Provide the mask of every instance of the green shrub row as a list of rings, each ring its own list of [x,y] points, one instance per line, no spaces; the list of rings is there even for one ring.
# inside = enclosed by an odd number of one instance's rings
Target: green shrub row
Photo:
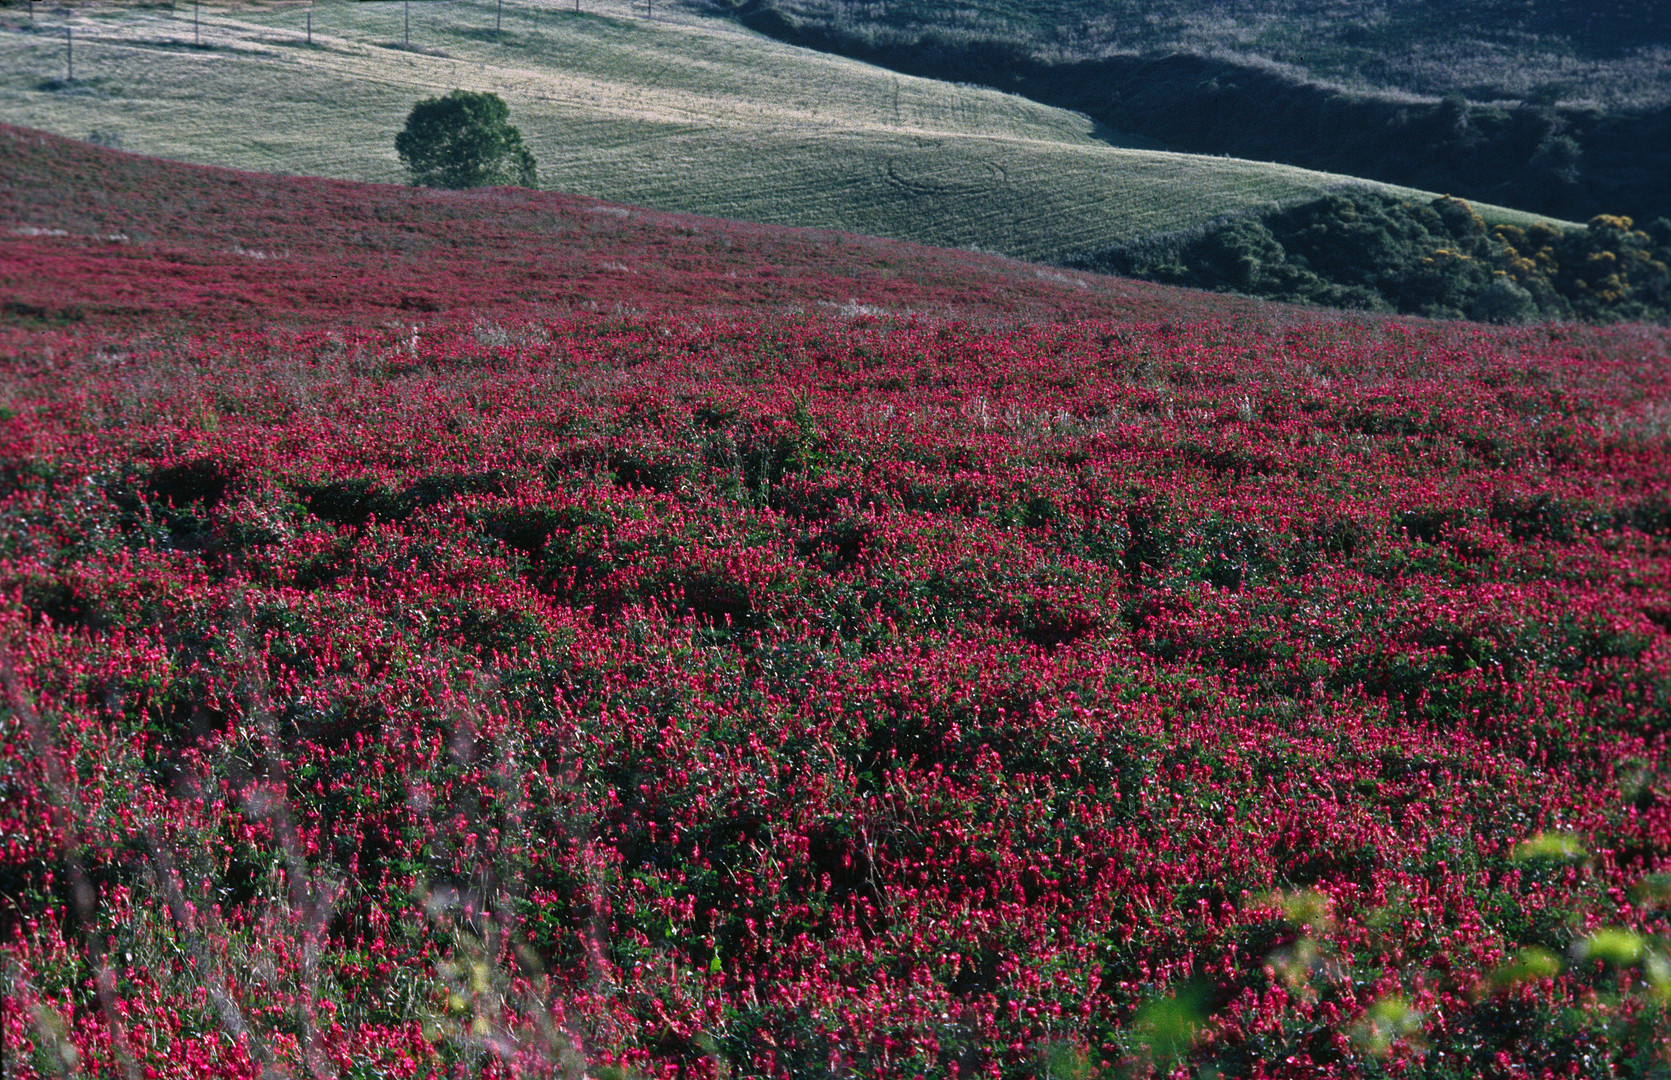
[[[1290,208],[1234,219],[1199,232],[1107,250],[1075,260],[1076,267],[1174,284],[1285,301],[1501,323],[1556,319],[1590,321],[1663,320],[1671,315],[1671,220],[1661,218],[1642,230],[1628,217],[1600,214],[1579,230],[1541,223],[1527,229],[1503,225],[1490,227],[1461,200],[1443,197],[1424,204],[1365,191],[1341,193]]]

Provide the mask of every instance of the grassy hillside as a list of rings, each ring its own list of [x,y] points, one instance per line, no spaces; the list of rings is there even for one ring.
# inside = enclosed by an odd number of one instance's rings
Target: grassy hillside
[[[1671,212],[1671,79],[1671,8],[1654,0],[1456,4],[1434,0],[1397,0],[1375,4],[1286,0],[1163,0],[1159,3],[1054,0],[1036,6],[989,0],[956,6],[912,0],[885,5],[829,0],[734,0],[729,7],[749,24],[785,40],[871,60],[898,70],[992,86],[1086,113],[1115,129],[1149,136],[1168,148],[1283,162],[1441,190],[1462,196],[1582,220],[1602,212],[1646,219]]]
[[[1054,261],[1234,214],[1310,198],[1348,182],[1344,176],[1130,147],[1083,116],[1002,93],[903,76],[864,64],[777,43],[728,22],[660,11],[652,21],[614,4],[576,14],[567,3],[507,2],[498,44],[493,2],[462,1],[413,7],[409,39],[399,3],[326,3],[313,9],[314,47],[303,45],[304,9],[291,5],[205,6],[197,49],[190,9],[93,4],[38,18],[37,28],[0,35],[0,119],[82,138],[94,133],[134,151],[208,164],[376,181],[402,180],[392,141],[415,100],[456,87],[496,91],[507,100],[549,188],[636,204],[767,222],[831,228]],[[76,83],[66,85],[63,33],[47,33],[47,24],[75,27]]]

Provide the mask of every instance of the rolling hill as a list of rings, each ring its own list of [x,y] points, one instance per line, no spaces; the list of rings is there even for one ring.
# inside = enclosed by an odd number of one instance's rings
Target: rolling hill
[[[1657,0],[1499,0],[1461,5],[1444,0],[1392,0],[1374,4],[1340,0],[1054,0],[1037,4],[982,0],[950,7],[926,0],[861,5],[839,0],[734,0],[726,10],[776,38],[884,64],[896,70],[996,87],[1086,114],[1117,130],[1142,134],[1171,149],[1274,161],[1445,191],[1458,196],[1582,220],[1603,212],[1646,220],[1671,213],[1665,176],[1671,165],[1671,11]]]
[[[1255,162],[1157,151],[1071,112],[994,91],[901,75],[859,62],[778,43],[726,20],[657,7],[651,20],[627,6],[518,1],[504,5],[501,33],[495,33],[496,6],[484,0],[413,6],[409,26],[398,3],[320,4],[312,9],[313,46],[305,43],[306,9],[290,4],[205,5],[195,30],[190,9],[116,3],[43,11],[33,26],[17,11],[0,43],[0,119],[79,138],[95,137],[145,154],[260,171],[379,181],[403,179],[391,143],[415,100],[458,86],[500,93],[540,164],[543,187],[625,203],[765,222],[836,229],[1051,262],[1318,196],[1357,183],[1349,177]],[[1528,224],[1532,217],[1482,206],[1489,219]],[[76,78],[67,81],[65,26],[70,26]]]

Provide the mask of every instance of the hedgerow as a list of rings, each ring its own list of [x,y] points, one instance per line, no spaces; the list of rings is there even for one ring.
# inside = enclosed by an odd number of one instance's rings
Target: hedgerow
[[[1628,216],[1598,215],[1580,231],[1551,225],[1487,227],[1460,199],[1440,198],[1424,206],[1375,193],[1343,193],[1296,207],[1232,221],[1190,236],[1138,244],[1085,257],[1074,264],[1083,268],[1253,296],[1347,308],[1508,323],[1539,319],[1664,320],[1671,314],[1671,222],[1663,218],[1640,230]]]

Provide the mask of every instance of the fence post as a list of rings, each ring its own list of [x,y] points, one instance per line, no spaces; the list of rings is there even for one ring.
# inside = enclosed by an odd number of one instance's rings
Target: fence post
[[[311,31],[311,8],[312,6],[311,1],[307,10],[307,27],[306,31],[307,37],[307,44],[311,46],[312,42]]]
[[[503,0],[497,0],[496,5],[496,25],[495,30],[496,40],[496,44],[501,43],[502,11],[502,4]]]
[[[410,0],[404,0],[403,6],[404,20],[404,45],[409,48],[410,42]]]
[[[200,0],[193,0],[194,24],[194,45],[201,45],[199,21],[199,4]]]
[[[66,52],[67,72],[66,83],[73,83],[74,79],[73,74],[73,31],[71,27],[65,26],[66,40]]]

